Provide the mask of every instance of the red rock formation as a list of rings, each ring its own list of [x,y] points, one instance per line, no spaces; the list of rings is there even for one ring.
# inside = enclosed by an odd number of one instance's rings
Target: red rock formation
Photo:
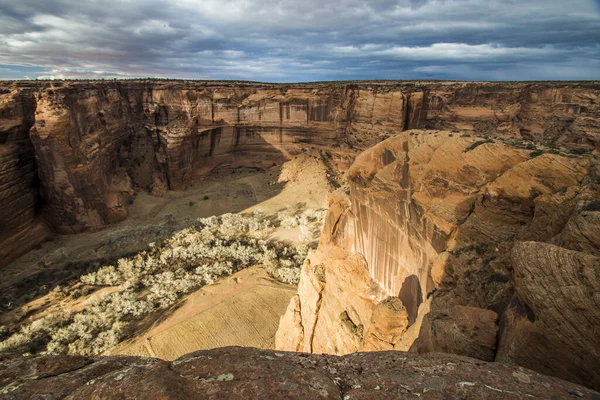
[[[597,83],[516,84],[512,83],[383,83],[282,85],[160,81],[117,81],[113,82],[9,82],[1,84],[0,145],[3,153],[18,154],[21,160],[18,169],[3,175],[0,185],[0,199],[11,197],[10,191],[31,186],[29,200],[4,208],[14,221],[6,223],[1,232],[6,255],[0,254],[0,263],[5,263],[41,241],[44,236],[43,225],[35,223],[36,229],[23,229],[41,213],[54,231],[70,233],[97,229],[126,217],[126,204],[136,190],[148,190],[158,194],[170,189],[181,189],[201,178],[212,168],[223,163],[264,167],[288,157],[303,146],[336,146],[343,142],[358,148],[364,148],[402,130],[427,127],[472,130],[494,136],[521,137],[552,141],[590,150],[599,144]],[[9,182],[20,181],[17,189]],[[31,168],[38,172],[38,184]]]
[[[165,399],[203,398],[210,399],[282,399],[403,399],[416,397],[433,398],[490,399],[534,398],[547,399],[599,399],[600,394],[574,384],[541,375],[530,370],[445,354],[418,355],[398,352],[365,353],[342,357],[278,352],[246,348],[231,347],[192,353],[170,362],[149,358],[123,357],[88,358],[75,356],[58,356],[9,358],[0,362],[0,393],[3,399],[27,399],[41,397],[48,399],[137,399],[142,398]]]
[[[479,134],[498,136],[522,137],[526,139],[564,143],[570,143],[590,148],[597,146],[600,126],[598,118],[598,92],[592,90],[585,84],[552,83],[546,84],[533,83],[529,84],[511,83],[502,84],[486,83],[466,83],[462,84],[442,84],[431,89],[428,111],[428,128],[472,130]]]
[[[573,256],[555,260],[542,256],[533,246],[526,259],[520,244],[511,255],[513,245],[522,241],[550,242],[560,247],[597,253],[598,211],[588,211],[590,202],[600,195],[596,156],[574,157],[546,154],[531,158],[530,151],[495,142],[455,136],[449,132],[411,131],[382,142],[358,156],[349,172],[350,190],[333,197],[318,248],[303,267],[297,300],[287,311],[301,317],[290,330],[282,321],[277,337],[277,348],[290,349],[287,344],[294,343],[305,351],[345,354],[359,350],[390,349],[424,352],[441,351],[471,356],[490,361],[497,358],[595,387],[599,386],[596,321],[600,317],[594,294],[600,285],[597,278],[599,266],[595,257],[575,251]],[[514,313],[511,302],[526,305],[538,318],[534,324],[527,320],[527,313]],[[402,305],[381,313],[382,307],[392,302]],[[564,326],[577,326],[571,333],[562,330]],[[502,347],[497,352],[497,333]],[[580,270],[581,278],[572,278]],[[537,278],[547,276],[538,285]]]
[[[506,362],[513,362],[528,367],[534,368],[544,373],[587,384],[592,387],[600,387],[600,376],[598,372],[600,325],[600,258],[593,255],[571,250],[545,243],[533,242],[519,242],[513,249],[511,256],[515,279],[515,296],[503,318],[501,326],[504,333],[501,337],[497,359]]]
[[[24,253],[44,240],[48,233],[38,214],[38,180],[33,147],[29,138],[29,131],[34,122],[33,114],[35,109],[35,104],[33,92],[26,90],[0,88],[0,265],[17,255]]]

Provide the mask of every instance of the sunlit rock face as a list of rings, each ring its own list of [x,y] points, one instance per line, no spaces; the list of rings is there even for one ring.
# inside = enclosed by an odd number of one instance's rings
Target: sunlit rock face
[[[332,149],[341,144],[360,151],[402,131],[418,128],[454,130],[457,136],[464,132],[553,142],[576,149],[589,150],[599,146],[598,85],[594,83],[493,83],[427,82],[325,83],[278,85],[254,83],[218,83],[153,80],[149,81],[83,82],[5,82],[0,85],[0,145],[4,166],[0,181],[1,209],[7,210],[2,235],[13,244],[0,259],[3,264],[39,243],[46,236],[46,225],[56,232],[73,233],[99,228],[126,218],[126,205],[135,193],[142,190],[157,194],[189,187],[218,165],[266,167],[287,159],[309,145]],[[427,287],[425,277],[416,276],[425,295]],[[419,210],[410,206],[402,212],[417,215]],[[431,251],[423,248],[421,258]],[[378,281],[391,279],[378,275]],[[402,282],[390,289],[397,291]],[[395,255],[387,250],[387,258]]]
[[[424,124],[426,89],[411,86],[357,89],[346,85],[237,85],[154,81],[142,82],[4,83],[0,95],[0,143],[5,171],[0,182],[2,209],[7,215],[2,235],[10,246],[4,246],[0,259],[7,262],[43,240],[47,231],[39,214],[52,230],[63,234],[98,229],[127,217],[126,207],[136,192],[143,190],[161,194],[168,190],[180,190],[192,185],[217,166],[268,168],[289,159],[306,147],[333,148],[346,140],[353,129],[361,130],[374,125],[390,128]]]
[[[301,317],[292,331],[282,322],[278,334],[277,346],[287,350],[286,343],[302,343],[297,347],[307,351],[341,354],[363,350],[395,349],[422,352],[449,352],[491,361],[497,359],[516,363],[584,384],[595,385],[600,365],[590,359],[582,365],[574,354],[596,354],[591,342],[596,340],[597,332],[591,325],[577,330],[577,345],[570,344],[569,334],[560,334],[559,326],[584,326],[576,317],[584,308],[592,322],[599,316],[581,294],[597,291],[597,272],[592,272],[595,258],[582,255],[586,252],[598,253],[596,212],[593,201],[600,195],[598,167],[594,155],[575,157],[549,153],[532,157],[531,152],[495,141],[459,136],[447,131],[409,131],[379,143],[358,156],[349,171],[349,189],[332,196],[319,247],[304,265],[295,309],[291,310]],[[546,242],[570,252],[563,259],[585,274],[581,279],[573,279],[571,271],[558,272],[559,260],[545,260],[542,249],[531,246],[530,262],[524,265],[523,247],[517,244],[526,241]],[[556,308],[536,293],[555,293]],[[548,272],[542,266],[557,266],[552,278],[541,280]],[[534,310],[537,320],[533,325],[523,310]],[[573,299],[562,293],[564,285],[572,287]],[[539,289],[532,278],[539,275]],[[562,349],[570,349],[568,358]]]

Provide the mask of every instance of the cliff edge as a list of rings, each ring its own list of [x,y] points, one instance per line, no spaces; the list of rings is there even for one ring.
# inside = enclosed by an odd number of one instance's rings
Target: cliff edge
[[[48,399],[136,399],[143,398],[166,399],[271,399],[275,398],[304,399],[403,399],[414,398],[511,399],[518,398],[563,399],[599,399],[600,394],[574,384],[541,375],[526,369],[445,354],[430,354],[422,356],[399,352],[365,353],[342,357],[279,352],[246,348],[231,347],[192,353],[170,362],[150,358],[120,357],[89,358],[77,356],[58,356],[11,358],[0,361],[0,393],[3,399],[43,398]]]
[[[516,364],[596,388],[600,387],[600,355],[597,341],[600,318],[600,210],[597,206],[600,190],[597,156],[570,156],[526,150],[498,140],[459,136],[447,131],[410,131],[381,142],[359,155],[349,171],[349,188],[332,197],[318,249],[304,263],[298,291],[280,325],[277,337],[278,349],[335,354],[392,349],[422,353],[439,351]]]

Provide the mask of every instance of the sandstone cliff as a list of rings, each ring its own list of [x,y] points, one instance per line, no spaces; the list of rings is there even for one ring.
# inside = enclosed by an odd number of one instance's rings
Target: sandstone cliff
[[[29,138],[29,132],[34,123],[35,102],[32,94],[15,89],[0,89],[0,265],[21,254],[43,241],[48,233],[39,215],[39,184],[33,146]]]
[[[170,189],[182,189],[198,180],[212,168],[223,163],[239,166],[265,167],[286,159],[307,146],[365,148],[392,134],[412,128],[442,128],[543,141],[583,151],[595,148],[599,142],[598,83],[477,83],[401,82],[277,85],[253,83],[168,82],[162,81],[118,81],[114,82],[5,82],[0,85],[0,201],[0,244],[0,263],[5,264],[42,241],[49,227],[56,232],[71,233],[97,229],[126,217],[126,205],[137,191],[146,190],[159,194]],[[337,155],[341,162],[348,155]]]
[[[549,399],[599,399],[600,394],[574,384],[541,375],[529,370],[496,363],[487,363],[464,357],[445,354],[418,355],[398,352],[366,353],[343,357],[288,353],[232,347],[192,353],[170,362],[149,358],[123,357],[88,358],[79,356],[56,356],[17,358],[8,358],[0,361],[0,393],[3,399],[26,399],[35,398],[56,399],[137,399],[142,398],[165,399],[346,399],[406,399],[418,397],[426,398],[497,399],[532,398]]]
[[[365,350],[443,351],[493,361],[514,362],[539,371],[600,388],[598,335],[600,271],[599,213],[594,201],[600,196],[600,184],[596,157],[533,152],[490,139],[482,140],[445,131],[410,131],[382,142],[358,156],[349,173],[349,189],[333,196],[318,250],[304,263],[297,297],[292,300],[277,335],[277,348],[318,353],[344,354]]]

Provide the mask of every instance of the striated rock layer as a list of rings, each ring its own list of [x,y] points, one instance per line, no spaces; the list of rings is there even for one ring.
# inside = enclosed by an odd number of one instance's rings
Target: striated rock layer
[[[598,329],[600,318],[600,234],[600,207],[593,206],[600,195],[600,183],[597,156],[578,157],[547,153],[540,155],[493,140],[481,140],[444,131],[411,131],[381,142],[358,156],[349,173],[350,189],[333,196],[318,250],[304,263],[297,297],[291,303],[277,333],[277,348],[339,355],[364,350],[402,350],[455,353],[485,360],[513,362],[539,371],[593,387],[600,388]]]
[[[417,128],[448,129],[551,142],[577,149],[593,149],[598,146],[600,113],[597,83],[479,83],[399,82],[277,85],[254,83],[223,83],[172,81],[109,81],[103,82],[6,82],[0,84],[0,223],[0,266],[44,240],[47,226],[59,233],[73,233],[101,228],[126,217],[126,205],[137,191],[144,190],[157,194],[191,185],[213,168],[223,164],[264,168],[287,159],[307,146],[363,148],[400,131]]]
[[[27,251],[44,240],[48,233],[46,227],[39,217],[39,184],[35,160],[34,149],[29,136],[29,132],[35,121],[34,114],[36,105],[33,93],[29,90],[5,89],[0,88],[0,267],[3,262]]]
[[[366,353],[343,357],[277,352],[246,348],[230,347],[188,354],[172,362],[149,358],[123,357],[86,358],[79,356],[57,356],[8,358],[0,362],[0,393],[3,399],[26,399],[35,398],[56,399],[137,399],[142,398],[165,399],[280,399],[406,399],[418,397],[429,398],[492,399],[534,398],[547,399],[599,399],[600,394],[584,387],[538,374],[529,370],[496,363],[488,363],[464,357],[445,354],[418,355],[398,352]]]

